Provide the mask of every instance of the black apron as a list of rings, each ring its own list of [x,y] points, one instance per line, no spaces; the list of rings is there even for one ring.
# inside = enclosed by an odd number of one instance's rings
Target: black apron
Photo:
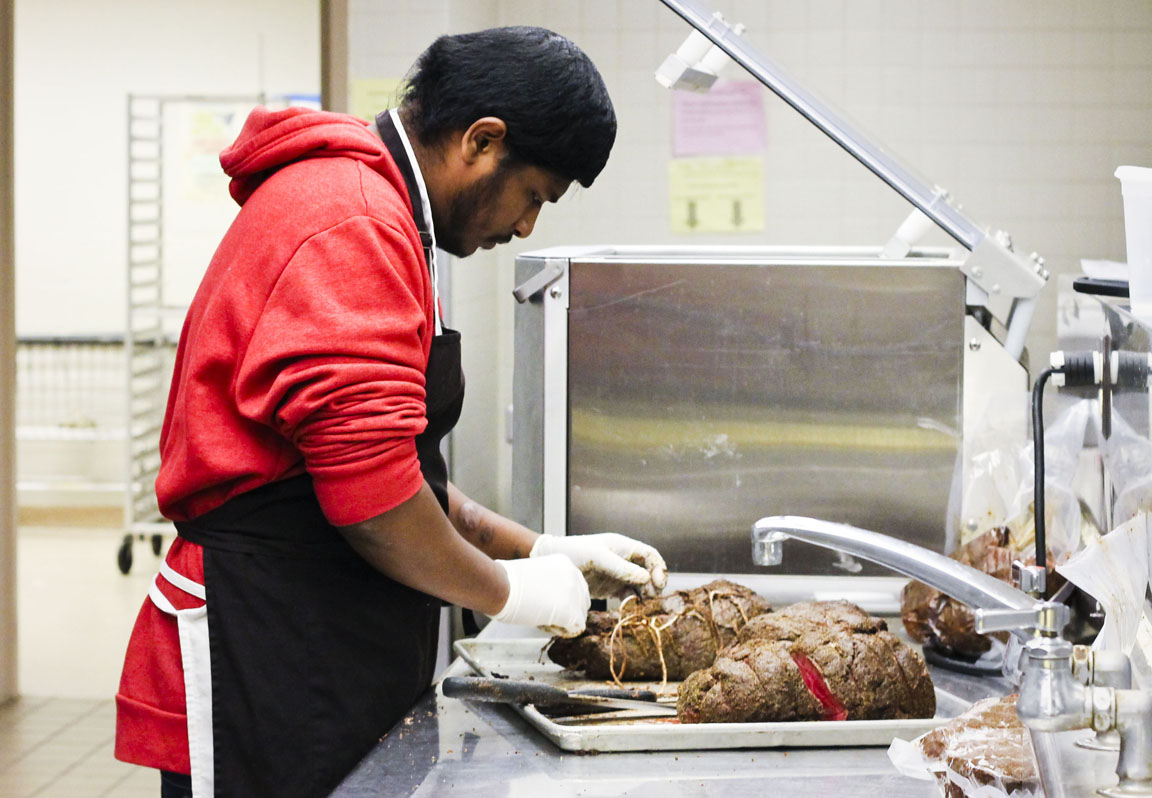
[[[382,575],[357,555],[322,513],[309,475],[301,475],[252,490],[193,520],[176,524],[180,536],[203,546],[211,663],[214,794],[219,798],[314,798],[328,795],[419,698],[431,683],[437,654],[440,602],[431,596],[406,587]],[[447,470],[439,444],[459,418],[464,392],[459,333],[446,329],[433,339],[426,375],[426,430],[415,439],[422,474],[447,514]],[[426,261],[431,263],[430,241],[409,163],[390,121],[381,136],[408,180],[416,222],[424,240]]]

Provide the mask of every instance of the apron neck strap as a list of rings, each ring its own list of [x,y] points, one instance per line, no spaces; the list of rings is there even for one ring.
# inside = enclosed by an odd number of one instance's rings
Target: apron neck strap
[[[434,302],[435,334],[441,334],[443,327],[438,286],[438,275],[436,253],[436,241],[430,203],[425,184],[412,148],[396,110],[391,109],[380,112],[375,119],[376,129],[403,177],[412,208],[412,217],[419,233],[426,262],[430,271],[434,292]]]

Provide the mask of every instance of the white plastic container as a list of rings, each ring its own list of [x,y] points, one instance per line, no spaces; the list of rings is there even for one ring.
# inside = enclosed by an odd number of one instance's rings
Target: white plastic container
[[[1128,264],[1130,301],[1133,314],[1143,319],[1152,320],[1152,168],[1125,165],[1118,167],[1114,175],[1120,179],[1123,197],[1127,258]]]

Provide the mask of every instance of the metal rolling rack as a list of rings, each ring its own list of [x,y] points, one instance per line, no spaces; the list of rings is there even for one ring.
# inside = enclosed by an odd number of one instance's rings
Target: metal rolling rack
[[[126,447],[124,521],[126,532],[116,558],[121,573],[128,573],[132,564],[132,542],[150,536],[153,553],[160,554],[163,535],[173,531],[158,509],[154,488],[160,465],[158,438],[163,421],[178,329],[169,322],[182,319],[187,307],[166,300],[164,289],[165,250],[164,245],[164,123],[166,107],[175,103],[264,103],[262,96],[127,96],[127,175],[126,318],[124,354],[126,389],[125,431]]]
[[[132,545],[134,537],[150,534],[153,551],[159,553],[163,534],[171,529],[157,508],[153,487],[159,467],[158,435],[163,416],[166,377],[163,293],[163,98],[131,96],[127,98],[128,168],[126,267],[126,331],[124,344],[126,404],[125,426],[126,452],[124,521],[126,533],[117,555],[119,571],[126,574],[132,566]]]

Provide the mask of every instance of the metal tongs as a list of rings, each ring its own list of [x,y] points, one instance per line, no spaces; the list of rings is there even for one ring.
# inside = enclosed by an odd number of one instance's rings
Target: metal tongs
[[[597,713],[623,709],[638,711],[647,716],[656,715],[676,716],[675,705],[658,703],[655,692],[647,690],[632,690],[609,688],[587,688],[567,690],[540,682],[482,677],[445,677],[440,684],[444,696],[470,701],[522,705],[531,704],[541,709],[558,710],[571,714]]]

